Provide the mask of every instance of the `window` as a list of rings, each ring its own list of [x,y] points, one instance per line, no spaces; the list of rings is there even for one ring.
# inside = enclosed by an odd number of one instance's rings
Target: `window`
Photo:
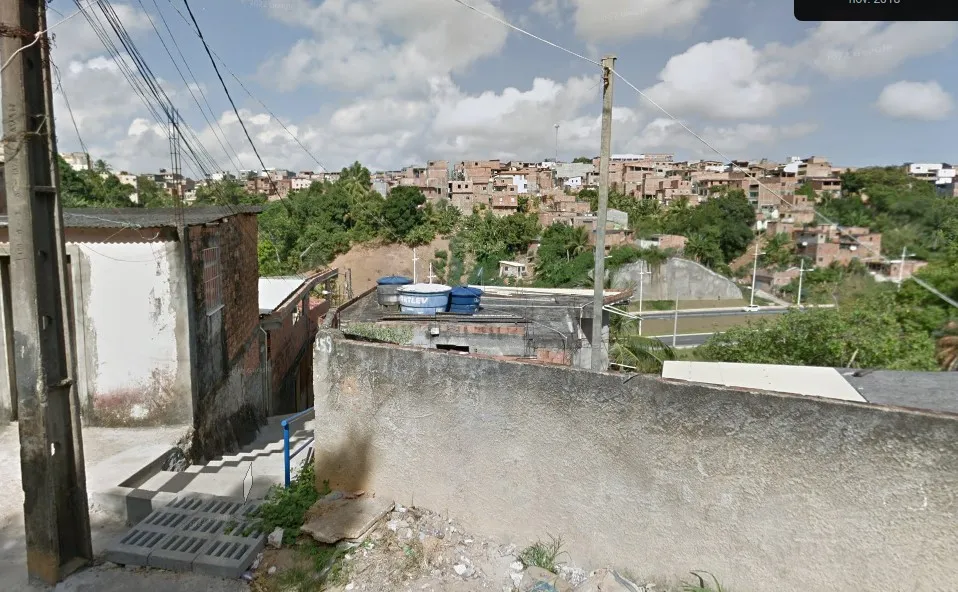
[[[215,237],[210,244],[211,246],[202,251],[203,261],[203,274],[204,292],[207,314],[211,314],[217,310],[222,306],[222,291],[220,269],[220,253],[218,241]]]

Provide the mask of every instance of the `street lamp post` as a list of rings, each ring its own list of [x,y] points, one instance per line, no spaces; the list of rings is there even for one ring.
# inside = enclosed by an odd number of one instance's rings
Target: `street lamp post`
[[[904,272],[905,260],[909,255],[907,252],[907,247],[903,247],[902,252],[901,260],[899,265],[898,280],[898,290],[900,290],[903,282],[904,277],[903,276]]]
[[[804,256],[800,261],[801,265],[800,270],[799,282],[798,286],[796,306],[801,307],[802,286],[803,282],[803,275],[805,270],[804,265]]]
[[[755,253],[753,267],[752,281],[750,301],[750,307],[754,306],[755,298],[756,285],[757,275],[757,267],[760,251],[759,239],[756,239],[755,248]]]
[[[555,162],[558,166],[558,139],[560,124],[556,123],[554,126],[555,130]]]
[[[638,324],[638,332],[639,336],[642,336],[642,330],[643,297],[644,277],[646,275],[651,275],[651,271],[645,271],[643,267],[642,271],[638,272],[639,278],[639,302],[638,317],[639,315]]]

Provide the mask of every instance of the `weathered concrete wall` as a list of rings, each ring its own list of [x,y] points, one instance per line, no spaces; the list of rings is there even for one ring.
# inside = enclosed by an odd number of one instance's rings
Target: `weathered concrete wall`
[[[67,244],[73,288],[73,303],[76,320],[78,396],[90,424],[124,426],[188,423],[192,417],[187,299],[187,288],[183,279],[183,255],[178,242]]]
[[[619,289],[634,288],[637,296],[640,278],[644,278],[643,295],[644,300],[674,300],[677,293],[679,300],[739,300],[743,298],[742,290],[731,280],[712,271],[696,262],[680,258],[670,258],[667,262],[656,268],[651,269],[651,275],[639,275],[643,271],[649,271],[649,267],[644,260],[620,267],[613,275],[612,287]]]
[[[343,340],[325,329],[318,335],[315,362],[317,476],[337,487],[361,489],[451,514],[477,532],[521,542],[561,534],[573,560],[590,568],[609,562],[644,575],[682,576],[692,569],[708,569],[736,592],[781,592],[889,590],[929,591],[949,589],[958,570],[958,418],[801,397],[765,395],[607,374]]]

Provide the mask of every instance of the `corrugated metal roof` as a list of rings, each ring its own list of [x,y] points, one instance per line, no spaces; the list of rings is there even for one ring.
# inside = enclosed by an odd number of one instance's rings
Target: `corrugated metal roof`
[[[73,208],[64,210],[64,225],[69,228],[114,228],[137,227],[145,228],[176,227],[174,208]],[[236,214],[257,214],[263,211],[263,206],[196,206],[183,208],[184,220],[187,227],[215,222]],[[8,223],[7,215],[2,215],[0,219],[0,227],[6,227]]]
[[[282,304],[294,293],[301,288],[306,281],[306,278],[288,276],[290,277],[263,277],[259,278],[258,287],[259,294],[258,299],[260,314],[268,314],[272,312]]]
[[[663,378],[749,389],[861,402],[868,401],[842,377],[834,368],[820,367],[709,362],[665,361],[662,374]]]

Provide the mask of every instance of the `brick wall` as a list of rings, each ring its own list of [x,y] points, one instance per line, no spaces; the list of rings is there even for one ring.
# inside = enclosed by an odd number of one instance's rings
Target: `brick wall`
[[[189,234],[192,265],[197,335],[194,340],[200,364],[200,397],[224,378],[236,357],[240,354],[259,324],[259,262],[256,245],[258,226],[255,214],[239,214],[225,218],[219,223],[202,226],[190,226]],[[222,306],[218,310],[204,281],[204,249],[219,246],[219,302]]]

